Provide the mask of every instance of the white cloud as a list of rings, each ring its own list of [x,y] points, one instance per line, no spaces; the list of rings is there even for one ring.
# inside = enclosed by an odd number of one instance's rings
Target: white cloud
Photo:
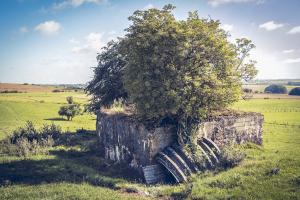
[[[106,2],[108,0],[66,0],[62,1],[58,3],[54,3],[52,6],[52,7],[54,10],[58,10],[63,9],[69,7],[78,7],[86,3],[89,3],[98,4]]]
[[[233,25],[227,24],[221,24],[223,25],[219,26],[227,32],[232,30],[233,29]]]
[[[27,27],[25,26],[19,28],[20,33],[27,33],[29,31]]]
[[[150,3],[151,4],[146,5],[142,10],[146,10],[154,8],[154,5]]]
[[[300,58],[294,58],[296,59],[291,58],[289,59],[287,59],[282,62],[288,64],[300,63]]]
[[[269,21],[263,24],[259,25],[259,29],[260,28],[264,29],[268,31],[272,31],[283,27],[284,25],[284,24],[273,22],[275,21]]]
[[[102,40],[102,34],[100,33],[95,33],[93,32],[89,34],[85,37],[85,45],[81,46],[76,46],[72,48],[72,52],[75,53],[80,53],[95,52],[99,52],[103,46],[104,44]]]
[[[292,53],[296,50],[292,49],[289,49],[281,51],[286,54],[288,53]]]
[[[108,35],[116,35],[118,33],[116,31],[112,30],[108,32]]]
[[[42,34],[49,36],[57,34],[61,28],[61,26],[58,22],[52,21],[46,21],[44,22],[39,24],[35,27],[35,31],[37,31],[41,33]]]
[[[79,44],[80,42],[74,38],[72,38],[68,41],[72,44]]]
[[[253,2],[259,4],[263,3],[265,1],[263,0],[208,0],[208,2],[211,6],[216,7],[223,4],[238,3],[242,3]]]
[[[300,26],[295,26],[297,27],[293,27],[290,31],[289,29],[288,34],[295,34],[300,33]]]

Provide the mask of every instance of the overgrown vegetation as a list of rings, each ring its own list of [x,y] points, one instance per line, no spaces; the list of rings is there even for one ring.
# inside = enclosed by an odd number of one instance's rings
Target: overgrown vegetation
[[[51,125],[45,125],[40,129],[35,129],[33,122],[28,121],[24,127],[21,127],[15,130],[12,135],[5,139],[1,141],[1,145],[0,152],[5,154],[12,155],[27,157],[31,155],[35,155],[48,153],[49,148],[51,148],[54,144],[54,140],[58,139],[62,133],[61,128],[53,124]]]
[[[237,166],[246,156],[246,155],[243,150],[239,145],[234,144],[230,144],[226,146],[222,149],[220,159],[220,166],[223,168],[229,168]]]
[[[176,20],[172,12],[175,7],[171,5],[167,5],[162,9],[137,10],[129,19],[132,23],[126,30],[127,34],[116,42],[110,42],[97,57],[99,66],[94,69],[94,77],[85,90],[93,96],[90,108],[95,111],[102,106],[106,107],[112,105],[114,101],[123,98],[126,102],[134,105],[137,116],[144,122],[159,123],[166,121],[171,121],[175,123],[181,123],[198,121],[210,115],[215,111],[226,107],[237,101],[241,94],[241,80],[251,80],[257,73],[254,67],[255,61],[244,62],[254,46],[250,40],[243,38],[237,40],[234,44],[229,42],[227,33],[220,28],[220,21],[200,18],[196,12],[191,12],[186,20]]]

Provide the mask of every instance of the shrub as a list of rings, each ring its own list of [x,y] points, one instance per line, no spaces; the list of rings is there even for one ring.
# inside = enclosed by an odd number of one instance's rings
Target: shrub
[[[53,93],[57,93],[62,92],[64,91],[57,89],[52,90]]]
[[[34,126],[32,122],[27,122],[25,127],[21,127],[14,131],[12,135],[1,142],[1,146],[0,151],[2,153],[7,153],[5,154],[27,157],[31,155],[43,154],[48,153],[48,149],[54,145],[54,139],[58,139],[62,133],[60,127],[53,124],[51,125],[44,125],[41,129],[37,130]]]
[[[64,106],[61,106],[58,112],[59,115],[63,117],[64,116],[68,117],[67,118],[67,120],[72,120],[75,116],[80,114],[81,112],[80,104],[76,103],[73,101],[73,97],[71,96],[69,96],[66,98],[68,105]]]
[[[253,92],[252,89],[248,88],[244,88],[243,91],[245,93],[252,93]]]
[[[289,93],[289,95],[298,95],[299,97],[300,93],[300,87],[295,87],[297,88],[293,88]]]
[[[68,96],[67,98],[66,96],[66,100],[68,104],[73,104],[74,102],[73,97],[72,96]]]
[[[13,90],[3,90],[5,91],[1,91],[0,93],[23,93],[21,91]]]
[[[265,88],[264,92],[267,93],[281,94],[285,94],[287,93],[287,89],[286,87],[282,85],[277,85],[273,84]]]
[[[223,148],[221,152],[220,163],[221,167],[226,168],[234,167],[235,166],[239,164],[246,156],[246,155],[241,148],[240,148],[236,145],[230,144]]]

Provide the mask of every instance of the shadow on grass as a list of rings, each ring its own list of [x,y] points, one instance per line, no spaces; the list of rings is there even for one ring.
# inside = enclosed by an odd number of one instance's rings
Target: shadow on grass
[[[67,119],[56,117],[58,118],[50,118],[44,119],[42,120],[51,121],[69,121]]]
[[[120,165],[114,165],[105,161],[102,157],[97,145],[97,135],[92,131],[81,130],[74,133],[67,133],[62,135],[58,140],[58,146],[49,152],[50,155],[55,155],[54,159],[31,160],[29,159],[16,160],[5,163],[0,163],[0,185],[22,184],[33,185],[48,183],[57,183],[61,182],[78,183],[87,183],[96,186],[106,187],[112,189],[120,189],[116,184],[128,181],[126,182],[135,182],[139,181],[137,172]]]

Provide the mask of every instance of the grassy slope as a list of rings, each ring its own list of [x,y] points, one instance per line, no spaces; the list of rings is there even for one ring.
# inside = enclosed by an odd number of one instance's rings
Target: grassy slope
[[[239,167],[223,172],[215,176],[209,175],[204,178],[194,178],[194,185],[191,196],[196,197],[212,199],[228,197],[234,198],[257,199],[295,199],[300,198],[300,108],[300,100],[253,100],[245,102],[239,102],[235,107],[242,110],[261,112],[265,115],[264,136],[264,144],[262,149],[247,149],[248,158]],[[273,167],[281,169],[278,175],[270,175],[269,173]]]
[[[238,102],[234,107],[241,110],[261,112],[265,115],[264,136],[264,144],[262,148],[254,146],[247,147],[247,159],[239,166],[217,174],[210,172],[193,176],[189,185],[169,186],[165,185],[146,187],[123,179],[113,178],[115,173],[108,173],[108,171],[97,168],[103,162],[96,157],[71,153],[70,149],[75,147],[62,147],[66,155],[62,156],[59,149],[55,150],[53,154],[46,156],[38,156],[32,157],[27,160],[21,160],[20,158],[0,156],[0,168],[8,174],[16,175],[17,179],[9,182],[7,186],[0,188],[0,199],[104,199],[141,198],[138,196],[122,192],[124,188],[137,188],[143,191],[147,190],[150,194],[158,196],[170,196],[178,198],[221,199],[227,198],[242,199],[300,199],[300,100],[292,99],[252,99],[254,100]],[[49,94],[16,94],[0,96],[0,125],[6,127],[5,130],[9,130],[29,119],[40,124],[46,121],[42,119],[57,117],[56,110],[69,94]],[[92,116],[80,116],[72,122],[60,121],[54,123],[59,123],[65,128],[78,128],[85,126],[94,129],[94,121]],[[269,175],[270,170],[276,167],[280,169],[279,175]],[[73,93],[75,100],[78,98],[82,102],[86,101],[84,95]],[[42,99],[46,103],[39,103]],[[33,183],[31,179],[39,181]],[[5,175],[0,172],[0,177]],[[15,113],[21,113],[18,117]],[[81,177],[91,177],[86,179]]]

